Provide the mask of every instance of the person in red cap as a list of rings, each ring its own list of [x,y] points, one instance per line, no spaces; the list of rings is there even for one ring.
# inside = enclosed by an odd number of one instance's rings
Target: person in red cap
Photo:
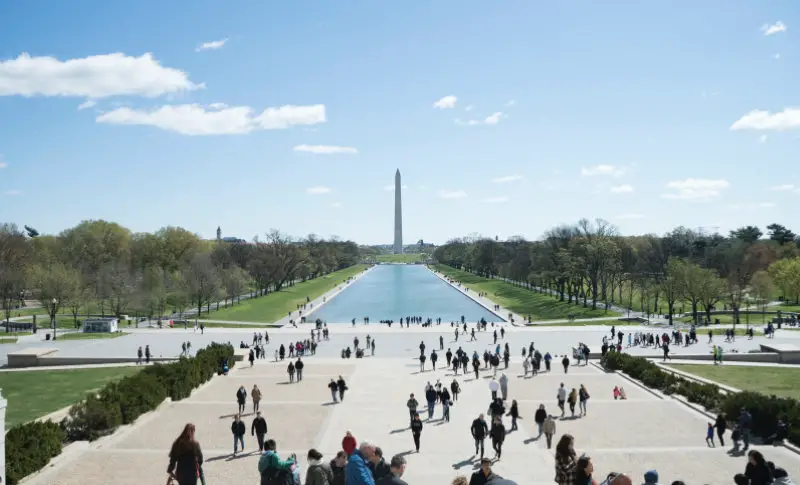
[[[353,454],[357,447],[357,442],[356,440],[348,429],[345,436],[342,441],[342,448],[347,454],[349,456]]]

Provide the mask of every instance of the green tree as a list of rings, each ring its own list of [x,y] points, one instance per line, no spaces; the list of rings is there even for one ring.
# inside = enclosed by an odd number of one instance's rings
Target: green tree
[[[661,283],[661,292],[667,303],[669,318],[669,325],[673,324],[674,303],[680,298],[682,290],[683,284],[681,276],[682,268],[682,261],[678,258],[670,258],[667,263],[665,275]]]
[[[31,281],[34,287],[42,307],[47,310],[51,320],[51,325],[55,325],[56,316],[62,307],[68,307],[73,299],[77,296],[81,286],[80,273],[74,268],[60,262],[51,262],[37,265],[32,270]]]

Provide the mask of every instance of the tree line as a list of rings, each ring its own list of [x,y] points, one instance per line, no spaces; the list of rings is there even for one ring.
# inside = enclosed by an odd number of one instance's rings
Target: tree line
[[[687,305],[697,322],[704,315],[709,321],[712,311],[723,305],[732,310],[734,322],[738,323],[741,309],[751,303],[763,305],[777,297],[796,302],[800,299],[800,239],[790,230],[778,223],[767,226],[767,238],[756,226],[744,226],[725,235],[679,227],[664,235],[621,236],[614,226],[602,219],[591,221],[584,219],[575,224],[561,225],[548,230],[540,240],[529,241],[517,236],[504,241],[481,237],[471,237],[452,240],[434,250],[434,258],[441,263],[486,277],[501,277],[554,295],[562,301],[595,309],[599,304],[608,307],[613,305],[655,314],[668,314],[671,323],[677,307]]]
[[[154,318],[173,312],[182,314],[190,308],[209,311],[212,303],[223,300],[225,304],[238,302],[241,295],[250,292],[255,297],[356,264],[359,259],[359,248],[354,242],[320,238],[314,235],[296,239],[274,230],[250,243],[228,243],[221,240],[205,240],[181,227],[165,227],[153,233],[135,233],[117,223],[89,219],[56,235],[42,235],[26,225],[23,230],[12,224],[0,224],[0,302],[6,322],[29,299],[38,300],[51,316],[67,311],[75,317],[90,312],[118,316],[133,313]]]

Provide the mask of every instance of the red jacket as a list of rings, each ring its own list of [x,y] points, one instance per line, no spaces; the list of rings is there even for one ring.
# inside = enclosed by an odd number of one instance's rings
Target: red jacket
[[[352,436],[345,436],[342,441],[342,449],[346,452],[348,456],[353,454],[357,447],[357,443],[356,439]]]

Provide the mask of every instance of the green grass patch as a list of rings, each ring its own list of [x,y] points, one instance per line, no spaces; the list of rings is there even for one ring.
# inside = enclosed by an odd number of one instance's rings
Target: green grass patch
[[[376,261],[386,263],[416,263],[425,261],[429,259],[430,255],[423,253],[409,253],[407,254],[387,254],[377,255],[375,258]]]
[[[263,330],[267,325],[272,326],[272,324],[256,324],[218,323],[206,322],[201,319],[200,321],[204,326],[206,328],[220,328],[243,329],[251,329],[255,331]],[[177,323],[171,328],[180,330],[184,330],[184,325],[181,323]],[[194,323],[192,319],[187,325],[186,329],[193,329]],[[165,324],[165,328],[169,328],[168,325]]]
[[[771,395],[800,399],[800,369],[779,367],[723,365],[719,366],[694,364],[669,364],[670,367],[726,385],[747,391],[751,391]]]
[[[56,315],[56,328],[61,329],[75,329],[80,327],[80,322],[87,317],[78,317],[79,324],[76,328],[74,317],[72,316]],[[47,316],[37,316],[36,322],[38,328],[43,329],[50,328],[50,318]],[[23,318],[16,321],[19,323],[32,323],[34,318],[30,317],[28,318]]]
[[[0,344],[13,344],[17,343],[17,338],[7,338],[3,337],[5,338],[0,338]]]
[[[104,333],[96,332],[72,332],[70,333],[56,334],[57,340],[84,340],[107,339],[118,338],[129,334],[123,332],[112,332]]]
[[[800,305],[785,304],[783,305],[771,307],[768,307],[768,311],[777,311],[779,310],[783,312],[796,313],[800,313]]]
[[[236,305],[207,314],[202,315],[201,319],[212,319],[236,321],[272,323],[288,315],[289,311],[296,312],[298,304],[306,303],[306,296],[313,300],[321,296],[341,284],[347,279],[360,273],[369,266],[361,263],[339,271],[285,288],[278,292],[270,293],[264,296],[246,300]]]
[[[753,314],[749,314],[749,321],[747,313],[741,312],[739,319],[739,325],[747,325],[748,320],[750,325],[759,327],[770,322],[774,315]],[[712,314],[711,318],[712,326],[718,318],[720,324],[733,324],[733,314]],[[693,318],[690,316],[686,317],[676,318],[673,320],[682,323],[693,323]],[[701,314],[699,321],[701,325],[705,321],[705,314]]]
[[[432,267],[449,278],[459,281],[462,285],[474,291],[487,293],[488,298],[498,304],[525,318],[529,315],[532,320],[544,320],[568,318],[569,314],[578,318],[604,317],[619,316],[616,312],[599,308],[594,310],[582,306],[559,301],[555,296],[536,292],[496,279],[489,279],[467,272],[455,269],[445,265],[437,264]]]
[[[26,371],[0,372],[0,385],[4,396],[8,401],[6,428],[36,419],[70,405],[84,398],[89,391],[101,388],[105,384],[139,372],[142,367],[113,367],[109,368],[99,368],[68,370]]]
[[[547,324],[532,324],[527,326],[531,328],[544,327],[569,327],[592,326],[640,326],[644,324],[640,322],[620,320],[616,318],[588,321],[581,321],[557,323]]]

